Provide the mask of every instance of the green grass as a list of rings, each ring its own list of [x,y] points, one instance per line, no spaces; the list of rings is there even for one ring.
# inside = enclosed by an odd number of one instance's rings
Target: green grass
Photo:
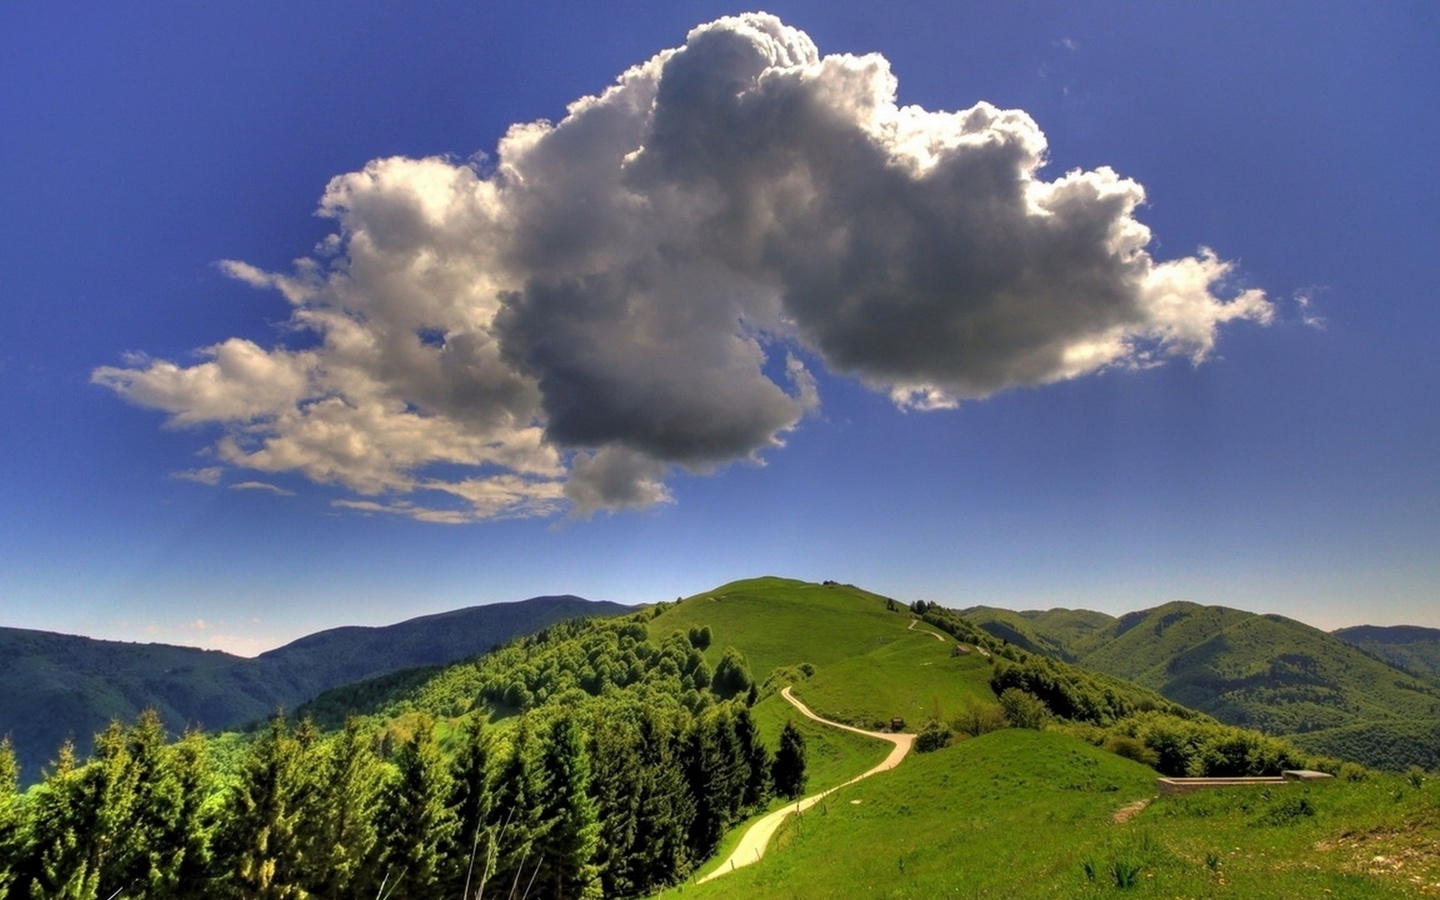
[[[813,793],[843,782],[865,771],[882,761],[892,749],[889,743],[826,726],[806,718],[777,694],[756,704],[752,712],[763,739],[772,751],[778,746],[779,733],[787,721],[792,722],[805,738],[807,751],[808,793]]]
[[[735,646],[745,654],[755,679],[762,681],[774,667],[808,662],[820,668],[869,652],[885,644],[906,638],[905,631],[912,617],[902,604],[890,612],[881,596],[848,586],[822,586],[783,578],[758,578],[731,583],[684,600],[649,622],[652,639],[658,641],[671,632],[709,624],[714,639],[705,656],[712,666],[718,662],[726,646]]]
[[[1120,807],[1154,794],[1154,772],[1056,733],[1005,730],[906,761],[901,767],[843,790],[781,829],[763,861],[703,885],[685,884],[683,895],[696,898],[961,897],[1221,897],[1252,898],[1417,896],[1421,889],[1440,892],[1440,788],[1433,780],[1416,789],[1402,778],[1378,777],[1362,783],[1337,782],[1217,791],[1181,798],[1161,798],[1124,825],[1112,821]]]
[[[990,662],[976,653],[957,657],[950,656],[953,641],[938,642],[920,626],[899,638],[864,654],[819,669],[814,677],[797,686],[795,692],[812,710],[831,719],[864,726],[887,723],[894,716],[905,718],[908,730],[916,730],[931,718],[947,723],[970,705],[995,705],[995,697],[988,684],[991,672]]]

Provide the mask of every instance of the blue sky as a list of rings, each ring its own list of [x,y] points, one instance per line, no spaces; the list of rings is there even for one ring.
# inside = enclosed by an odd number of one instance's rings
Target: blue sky
[[[1440,364],[1431,346],[1440,321],[1431,266],[1440,238],[1440,191],[1426,153],[1440,142],[1440,15],[1432,4],[930,4],[768,3],[775,17],[690,30],[749,8],[721,3],[147,4],[141,7],[58,2],[0,9],[0,418],[0,624],[131,640],[159,640],[255,652],[324,626],[384,623],[464,605],[561,592],[631,603],[667,599],[759,573],[847,581],[910,601],[1126,611],[1181,599],[1284,614],[1327,628],[1360,623],[1440,625]]]

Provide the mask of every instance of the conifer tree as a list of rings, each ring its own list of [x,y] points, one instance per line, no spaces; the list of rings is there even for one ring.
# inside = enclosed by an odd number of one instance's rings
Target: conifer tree
[[[772,775],[771,770],[773,763],[769,752],[762,741],[749,707],[741,707],[735,712],[734,727],[735,735],[744,763],[745,781],[741,806],[748,812],[760,811],[767,803],[771,795]]]
[[[95,754],[85,766],[75,766],[72,745],[63,746],[54,774],[47,778],[37,811],[34,848],[37,855],[29,891],[33,899],[89,900],[138,887],[125,881],[124,864],[134,836],[129,827],[135,799],[134,770],[129,764],[125,730],[119,722],[114,722],[95,738]]]
[[[210,880],[214,873],[212,867],[211,835],[213,824],[206,815],[207,802],[214,792],[214,785],[209,767],[205,735],[197,730],[191,730],[170,748],[174,778],[178,785],[179,805],[167,841],[168,848],[162,851],[176,857],[173,886],[169,893],[156,897],[172,897],[176,900],[205,900],[213,895]]]
[[[72,828],[67,828],[69,820],[70,782],[74,777],[76,765],[73,741],[67,740],[60,747],[56,758],[47,770],[29,805],[31,831],[16,863],[14,893],[41,900],[45,898],[62,896],[68,880],[77,894],[79,886],[75,881],[76,868],[71,859],[76,855],[79,839]]]
[[[188,785],[178,770],[181,756],[166,744],[167,735],[157,710],[147,708],[126,734],[127,764],[132,771],[133,802],[127,822],[121,825],[130,838],[122,844],[123,856],[116,861],[118,883],[131,886],[124,893],[144,896],[150,900],[167,900],[181,895],[182,873],[188,854],[203,837],[190,833],[199,828],[198,818],[185,816],[187,803],[197,815],[200,800],[193,795],[187,798],[187,789],[193,793],[204,792],[203,775],[194,771],[186,773]],[[188,755],[184,760],[191,765],[203,765],[203,756]]]
[[[690,859],[696,861],[706,859],[717,846],[725,824],[727,803],[723,791],[726,776],[715,737],[715,730],[698,721],[686,735],[683,754],[685,779],[689,793],[694,803],[694,815],[690,823],[686,840]]]
[[[374,894],[380,853],[378,816],[381,806],[385,769],[374,748],[374,736],[354,717],[346,720],[343,730],[329,741],[324,753],[322,772],[312,801],[306,804],[304,837],[308,888],[314,896],[336,900]]]
[[[396,775],[386,791],[381,817],[385,882],[396,890],[388,896],[420,899],[438,897],[446,874],[444,854],[456,830],[456,819],[447,804],[450,791],[449,772],[435,739],[433,719],[423,716],[396,756]]]
[[[544,836],[543,796],[547,788],[539,762],[533,724],[528,716],[522,716],[516,728],[510,751],[496,779],[488,825],[494,831],[496,844],[494,873],[488,881],[494,887],[486,892],[504,896],[508,891],[520,896],[535,869],[537,844]]]
[[[456,816],[456,828],[449,852],[449,889],[446,896],[469,899],[474,897],[480,883],[488,878],[493,838],[486,829],[491,807],[491,788],[489,778],[491,739],[485,728],[485,715],[477,712],[466,724],[461,748],[453,763],[449,806]]]
[[[305,875],[301,829],[307,784],[307,753],[293,733],[283,715],[277,714],[247,752],[238,782],[228,800],[221,832],[217,837],[217,860],[230,896],[244,900],[303,900],[309,895],[302,885]]]
[[[537,842],[539,871],[536,884],[557,900],[599,900],[600,884],[595,859],[599,836],[599,825],[595,802],[590,795],[590,762],[581,732],[570,714],[564,714],[555,720],[544,746],[542,765],[547,788],[543,803],[544,836]]]
[[[639,892],[639,885],[631,881],[631,861],[634,857],[642,777],[637,725],[626,709],[616,704],[594,713],[589,728],[589,747],[592,766],[592,794],[595,798],[601,831],[596,857],[605,896],[630,896]]]
[[[683,753],[685,734],[674,714],[645,706],[640,713],[638,753],[639,757],[635,783],[637,811],[633,852],[628,860],[628,880],[644,889],[671,883],[689,872],[692,858],[687,846],[687,838],[695,813],[695,803],[687,784]]]
[[[5,900],[16,877],[15,869],[21,850],[21,813],[17,795],[19,769],[10,738],[0,739],[0,900]]]
[[[807,779],[805,742],[803,736],[792,722],[787,721],[780,735],[779,747],[776,754],[773,766],[773,781],[776,793],[789,799],[797,799],[803,793]]]

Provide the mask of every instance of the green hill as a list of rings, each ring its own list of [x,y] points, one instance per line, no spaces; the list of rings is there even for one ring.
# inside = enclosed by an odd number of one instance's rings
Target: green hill
[[[1223,607],[1174,602],[1105,621],[1101,613],[1058,611],[1016,613],[980,608],[966,611],[988,632],[1027,649],[1129,680],[1227,723],[1282,736],[1315,753],[1336,755],[1395,770],[1411,765],[1440,768],[1440,744],[1433,739],[1440,727],[1440,685],[1384,662],[1372,645],[1357,645],[1281,615],[1261,615]]]
[[[131,721],[145,708],[154,708],[173,731],[192,726],[223,730],[264,718],[278,708],[292,708],[329,688],[417,666],[442,664],[484,653],[495,645],[563,619],[590,614],[616,614],[628,607],[565,596],[473,607],[380,627],[346,627],[315,633],[253,659],[189,647],[109,641],[23,629],[0,628],[0,736],[10,735],[21,763],[21,784],[33,783],[66,739],[74,739],[82,756],[90,750],[89,738],[114,720]]]
[[[1338,638],[1363,649],[1403,669],[1434,681],[1440,682],[1440,629],[1411,626],[1380,626],[1362,625],[1331,632]]]
[[[910,626],[915,617],[904,604],[848,585],[819,585],[779,578],[759,578],[732,583],[665,607],[650,625],[653,634],[709,625],[715,637],[705,655],[714,665],[729,645],[742,650],[756,679],[762,682],[777,668],[809,663],[815,670],[800,691],[813,710],[833,719],[859,725],[886,723],[896,716],[918,723],[931,718],[946,721],[976,703],[994,704],[994,696],[987,684],[991,667],[980,655],[951,656],[952,641],[929,625]]]

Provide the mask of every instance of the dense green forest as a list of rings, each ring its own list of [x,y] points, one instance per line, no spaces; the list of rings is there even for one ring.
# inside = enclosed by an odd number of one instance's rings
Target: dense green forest
[[[617,620],[573,621],[549,628],[431,681],[422,696],[324,734],[309,718],[293,724],[280,716],[240,745],[191,733],[169,744],[158,716],[150,711],[128,728],[116,723],[96,738],[96,754],[82,766],[65,746],[39,786],[18,796],[15,757],[8,743],[0,752],[0,897],[103,899],[111,897],[321,898],[474,896],[488,884],[492,896],[585,897],[637,895],[683,878],[713,852],[727,828],[769,804],[776,784],[792,795],[804,785],[804,753],[790,737],[779,759],[764,745],[748,705],[757,695],[742,656],[730,649],[712,673],[701,653],[708,630],[652,642],[642,614]]]
[[[347,626],[315,633],[250,659],[191,647],[111,641],[0,626],[0,734],[10,733],[21,761],[21,784],[37,782],[41,765],[67,737],[77,741],[77,752],[88,756],[91,737],[113,720],[133,721],[143,709],[153,708],[172,731],[196,727],[220,731],[263,720],[278,707],[292,708],[327,689],[420,666],[447,664],[486,652],[494,646],[567,618],[623,614],[629,607],[561,595],[459,609],[380,627]]]

